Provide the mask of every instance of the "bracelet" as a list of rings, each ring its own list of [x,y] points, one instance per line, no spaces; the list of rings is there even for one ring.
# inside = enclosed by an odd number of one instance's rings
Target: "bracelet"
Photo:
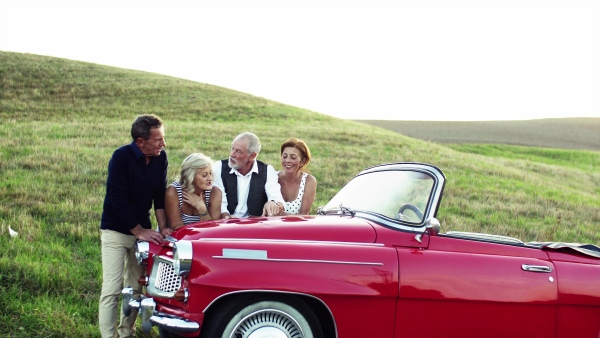
[[[200,217],[207,216],[208,214],[208,212],[206,212],[202,214],[199,214]]]

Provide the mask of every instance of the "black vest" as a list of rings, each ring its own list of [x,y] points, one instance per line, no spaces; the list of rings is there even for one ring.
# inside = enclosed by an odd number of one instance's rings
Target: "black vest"
[[[258,173],[252,173],[249,190],[247,204],[249,216],[261,216],[262,214],[264,205],[267,201],[267,195],[265,190],[265,186],[267,181],[267,165],[260,161],[256,160],[258,168]],[[237,180],[237,174],[230,174],[231,169],[228,165],[228,159],[222,160],[221,177],[227,198],[229,215],[233,215],[238,203]]]

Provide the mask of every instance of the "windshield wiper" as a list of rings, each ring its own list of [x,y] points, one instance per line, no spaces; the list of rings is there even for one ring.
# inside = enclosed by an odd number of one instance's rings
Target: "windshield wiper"
[[[323,207],[319,207],[317,213],[319,215],[324,215],[337,214],[341,212],[341,216],[348,214],[353,217],[355,216],[356,212],[350,208],[346,207],[345,207],[341,204],[340,203],[339,209],[332,209],[324,210]]]
[[[342,215],[345,215],[347,213],[353,217],[355,216],[355,211],[348,207],[344,207],[341,203],[340,205],[340,210],[342,211]]]

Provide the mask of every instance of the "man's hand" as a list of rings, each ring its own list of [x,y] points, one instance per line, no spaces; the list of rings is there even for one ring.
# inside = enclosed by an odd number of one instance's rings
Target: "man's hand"
[[[269,201],[264,205],[263,209],[263,213],[262,216],[268,216],[285,215],[285,208],[282,203],[273,201]]]
[[[158,244],[162,243],[163,239],[163,235],[160,233],[154,230],[150,229],[144,229],[140,234],[136,236],[137,239],[146,241],[151,242],[158,245]]]
[[[158,245],[158,244],[162,243],[163,239],[163,235],[160,233],[154,230],[150,229],[144,229],[139,223],[136,227],[130,230],[132,233],[136,238],[136,239],[151,242]]]

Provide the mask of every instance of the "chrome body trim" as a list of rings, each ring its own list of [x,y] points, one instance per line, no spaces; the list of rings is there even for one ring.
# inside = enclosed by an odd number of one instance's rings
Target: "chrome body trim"
[[[183,290],[184,292],[184,296],[183,303],[187,303],[189,295],[189,291],[188,288],[184,288]]]
[[[382,243],[373,243],[351,242],[324,241],[310,240],[296,240],[274,239],[250,238],[200,238],[199,241],[217,241],[240,242],[250,242],[273,243],[296,243],[315,244],[338,245],[364,246],[372,246],[381,247],[385,245]]]
[[[478,233],[473,232],[451,231],[447,231],[444,235],[452,237],[467,239],[485,240],[488,241],[505,243],[514,244],[519,244],[524,245],[525,243],[518,239],[512,237],[497,235]]]
[[[285,259],[287,258],[280,259],[270,258],[266,257],[266,250],[265,253],[264,258],[256,256],[241,256],[243,255],[236,256],[226,255],[224,250],[235,250],[233,249],[223,249],[224,253],[222,256],[212,256],[213,258],[218,259],[248,260],[262,261],[279,262],[284,262],[307,263],[316,263],[337,264],[360,265],[383,266],[383,263],[375,262],[368,262],[346,261],[323,260],[303,259]],[[245,251],[251,251],[250,249]],[[255,251],[261,251],[260,249]]]
[[[176,334],[185,333],[191,333],[196,331],[201,327],[198,323],[191,321],[185,319],[177,316],[156,312],[156,303],[152,297],[137,300],[133,299],[133,290],[131,287],[127,287],[122,290],[122,307],[123,313],[127,316],[131,315],[132,311],[139,310],[137,314],[141,317],[141,321],[143,332],[149,333],[154,325],[156,325],[169,331]]]
[[[187,240],[182,240],[173,244],[173,266],[176,275],[181,276],[187,276],[189,273],[191,268],[193,257],[193,251],[192,242]]]
[[[150,250],[149,242],[145,241],[138,241],[136,244],[136,250],[135,254],[138,264],[141,265],[148,259],[149,255],[149,248]]]
[[[229,249],[223,248],[222,253],[223,251],[222,257],[225,258],[253,259],[262,260],[267,259],[267,250],[260,250],[238,249]]]
[[[156,304],[152,298],[144,298],[141,302],[139,314],[141,317],[142,324],[142,328],[144,333],[149,333],[151,330],[153,325],[150,320],[154,313],[155,307],[156,309]]]
[[[122,297],[122,306],[121,306],[123,314],[127,316],[131,315],[132,311],[136,311],[138,310],[140,306],[140,302],[137,300],[133,299],[133,288],[131,287],[127,287],[123,288],[121,293]]]
[[[197,322],[189,321],[179,317],[161,313],[155,313],[150,319],[151,323],[162,328],[167,330],[173,333],[191,333],[196,331],[201,327]]]

